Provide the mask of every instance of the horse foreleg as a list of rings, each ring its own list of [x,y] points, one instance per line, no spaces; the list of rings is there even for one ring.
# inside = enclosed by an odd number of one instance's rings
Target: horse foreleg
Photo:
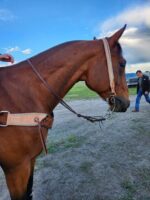
[[[28,182],[27,188],[26,199],[28,200],[32,200],[32,195],[33,181],[33,175],[34,171],[35,159],[32,159],[31,164],[31,169],[30,176]]]
[[[33,195],[32,194],[33,180],[33,173],[32,173],[29,178],[29,179],[27,187],[26,200],[32,200]]]
[[[7,168],[7,171],[4,170],[6,178],[7,185],[10,193],[11,199],[12,200],[27,200],[26,195],[27,197],[27,187],[29,179],[31,172],[31,161],[26,161],[24,162],[18,166],[9,170]]]

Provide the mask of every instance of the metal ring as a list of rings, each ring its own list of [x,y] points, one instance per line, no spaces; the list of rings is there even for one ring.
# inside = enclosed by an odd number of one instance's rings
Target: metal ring
[[[0,111],[0,114],[6,113],[9,114],[11,113],[8,111]],[[7,122],[6,120],[6,124],[0,124],[0,127],[7,127],[8,125],[7,126]]]

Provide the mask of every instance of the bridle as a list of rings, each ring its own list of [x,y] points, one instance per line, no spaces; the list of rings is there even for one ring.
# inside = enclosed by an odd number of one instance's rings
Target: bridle
[[[113,107],[112,112],[113,112],[116,106],[115,97],[116,96],[115,87],[114,74],[113,70],[112,61],[110,49],[109,44],[106,38],[104,38],[102,39],[103,43],[105,52],[107,65],[108,69],[109,80],[110,84],[111,92],[108,98],[107,97],[107,102],[113,104]]]
[[[41,75],[38,71],[33,64],[29,58],[27,61],[36,75],[44,85],[47,89],[59,102],[62,105],[71,112],[75,114],[78,118],[79,117],[83,118],[91,122],[101,122],[105,120],[106,120],[106,118],[101,116],[86,116],[76,112],[73,108],[72,108],[59,96],[55,93],[55,92],[46,81]],[[106,38],[104,38],[102,39],[106,56],[107,63],[108,69],[109,78],[111,91],[110,98],[109,96],[108,101],[110,101],[114,103],[115,105],[115,98],[114,98],[116,94],[115,90],[114,75],[113,71],[111,55],[110,48],[108,42]]]
[[[115,88],[114,74],[112,64],[112,62],[110,48],[108,42],[106,38],[103,38],[102,41],[103,41],[104,49],[105,51],[107,64],[109,77],[110,86],[112,95],[116,96],[114,95],[116,95]]]

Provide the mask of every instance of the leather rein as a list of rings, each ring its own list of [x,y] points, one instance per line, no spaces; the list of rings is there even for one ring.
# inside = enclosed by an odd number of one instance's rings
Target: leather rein
[[[106,120],[106,118],[101,116],[89,116],[83,115],[79,113],[78,113],[71,107],[59,96],[58,96],[50,86],[44,79],[32,63],[29,59],[27,61],[36,75],[39,79],[44,85],[47,89],[59,102],[59,103],[67,109],[78,117],[84,118],[85,119],[93,123],[96,122],[101,122],[105,120]],[[108,42],[106,38],[104,38],[102,39],[103,43],[106,57],[107,62],[109,78],[110,83],[111,93],[109,100],[111,99],[111,101],[115,101],[114,96],[116,95],[115,90],[114,75],[113,71],[111,55],[110,48]]]

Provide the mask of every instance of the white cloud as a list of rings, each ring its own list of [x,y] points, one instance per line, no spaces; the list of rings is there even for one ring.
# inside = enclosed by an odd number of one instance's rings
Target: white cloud
[[[33,51],[29,48],[27,49],[21,51],[21,52],[26,55],[32,54],[30,53]]]
[[[18,46],[14,47],[6,48],[6,52],[9,53],[20,51],[20,48]]]
[[[32,53],[32,50],[29,48],[23,50],[22,51],[20,47],[17,46],[13,47],[5,48],[6,53],[10,53],[17,52],[21,53],[25,55],[28,55]]]
[[[13,14],[10,10],[6,9],[0,9],[0,21],[11,21],[15,19],[17,17],[14,15]]]
[[[143,72],[148,71],[150,71],[150,62],[148,63],[140,63],[127,65],[126,70],[127,73],[132,73],[137,71],[138,70],[142,70]]]
[[[149,66],[150,69],[150,55],[149,51],[150,47],[150,3],[146,3],[148,4],[145,4],[134,7],[128,9],[123,11],[119,14],[118,15],[108,19],[104,23],[99,26],[99,35],[100,37],[112,34],[115,31],[120,28],[125,24],[127,24],[128,25],[126,30],[124,34],[120,40],[121,45],[122,44],[125,57],[127,59],[128,65],[129,63],[131,68],[130,72],[134,69],[138,67],[137,63],[142,63],[142,68],[147,70]],[[145,65],[145,67],[144,68],[144,63],[149,63]],[[134,64],[134,68],[132,64]]]
[[[124,11],[123,11],[119,14],[118,15],[107,20],[100,26],[101,31],[106,33],[106,32],[110,31],[110,27],[111,28],[115,29],[122,25],[127,24],[132,27],[132,26],[136,26],[143,25],[147,27],[150,27],[150,4],[146,4],[144,5],[140,5],[136,7],[133,7]]]

